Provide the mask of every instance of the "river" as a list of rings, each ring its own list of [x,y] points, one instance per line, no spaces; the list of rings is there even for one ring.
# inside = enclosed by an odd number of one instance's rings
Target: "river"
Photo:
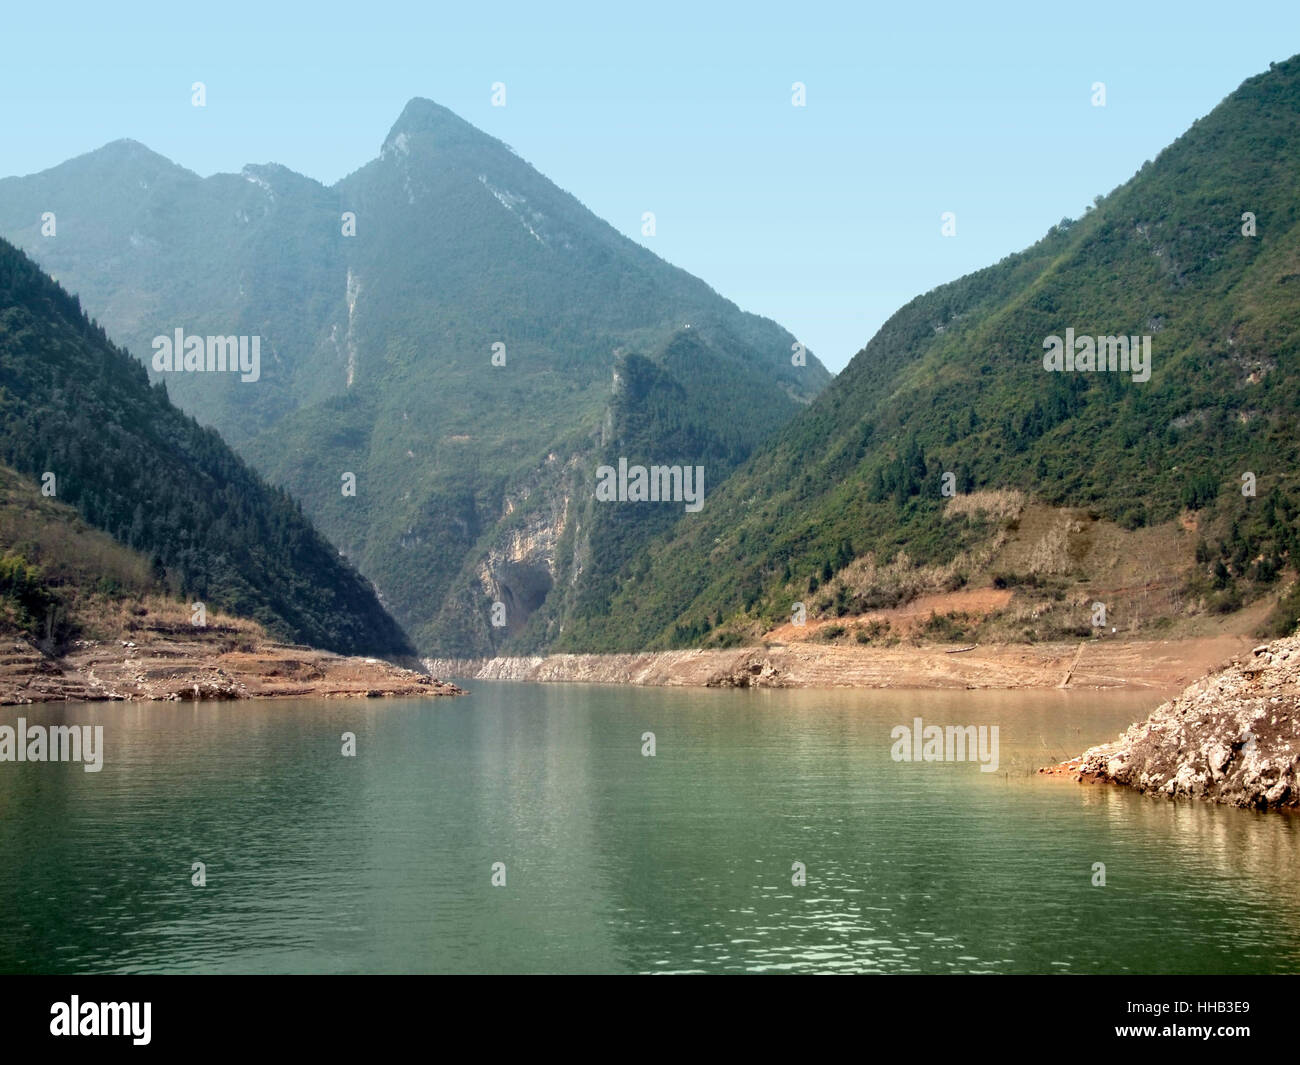
[[[77,764],[0,762],[0,972],[180,972],[1076,972],[1204,973],[1300,972],[1300,819],[1155,798],[1033,773],[1116,734],[1155,706],[1155,696],[1104,692],[728,691],[470,681],[466,698],[212,703],[63,704],[5,709],[2,723],[104,725],[104,767],[90,774]],[[923,724],[998,727],[997,772],[972,761],[894,761],[891,729]],[[355,734],[355,757],[343,756],[343,733]]]

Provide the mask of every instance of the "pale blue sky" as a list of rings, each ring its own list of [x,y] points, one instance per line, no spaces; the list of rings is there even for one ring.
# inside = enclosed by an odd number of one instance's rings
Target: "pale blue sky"
[[[839,370],[893,311],[916,295],[1028,245],[1064,215],[1080,216],[1094,195],[1115,187],[1249,76],[1300,50],[1298,0],[1034,3],[657,3],[640,8],[614,3],[315,3],[223,3],[7,5],[1,69],[0,175],[31,173],[120,137],[132,137],[202,175],[271,160],[330,183],[372,158],[407,99],[433,98],[496,137],[620,230],[703,279],[743,308],[772,317],[793,331],[833,370]],[[208,107],[190,107],[190,84],[207,83]],[[657,215],[657,236],[641,238],[640,217],[648,209]],[[507,86],[507,107],[492,108],[489,89],[498,80]],[[943,211],[957,212],[957,237],[939,235]],[[790,106],[794,81],[807,83],[807,108]],[[1094,81],[1107,83],[1107,107],[1090,105]]]

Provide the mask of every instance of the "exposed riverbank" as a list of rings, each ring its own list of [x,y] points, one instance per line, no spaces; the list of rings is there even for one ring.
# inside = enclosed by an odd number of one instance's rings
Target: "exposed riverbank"
[[[1157,794],[1200,798],[1241,807],[1300,809],[1300,636],[1262,644],[1218,671],[1197,681],[1112,742],[1091,748],[1078,758],[1043,772],[1073,775],[1076,780],[1113,782]]]
[[[402,697],[463,694],[459,687],[382,660],[339,655],[312,648],[278,643],[265,639],[255,626],[216,624],[201,628],[150,617],[116,640],[78,640],[60,656],[47,656],[22,637],[7,634],[0,642],[0,705],[22,705],[70,700],[104,701],[223,700],[262,698]]]
[[[890,647],[852,647],[798,643],[719,650],[688,650],[630,654],[572,654],[484,659],[425,659],[425,666],[435,676],[493,680],[745,688],[919,688],[923,689],[1148,688],[1156,692],[1174,690],[1252,646],[1245,637],[1218,636],[1162,641],[1091,639],[1080,643],[992,644],[962,651],[950,644],[900,644]]]

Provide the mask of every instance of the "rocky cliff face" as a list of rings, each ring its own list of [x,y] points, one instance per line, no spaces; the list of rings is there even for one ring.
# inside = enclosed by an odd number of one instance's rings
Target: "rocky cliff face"
[[[1105,780],[1172,797],[1188,796],[1249,808],[1300,808],[1300,637],[1292,637],[1254,648],[1252,653],[1188,687],[1182,694],[1159,707],[1148,720],[1133,726],[1112,743],[1096,746],[1065,766],[1083,779]]]
[[[582,573],[584,559],[590,548],[587,519],[591,504],[589,487],[591,460],[589,451],[580,450],[568,455],[550,452],[534,471],[508,488],[489,530],[460,573],[447,600],[427,635],[429,640],[470,652],[496,652],[511,640],[526,645],[541,644],[555,637]]]

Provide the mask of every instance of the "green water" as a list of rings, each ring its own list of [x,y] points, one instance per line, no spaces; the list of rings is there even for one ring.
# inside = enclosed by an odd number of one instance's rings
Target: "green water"
[[[1300,972],[1300,819],[1156,799],[1035,776],[1031,770],[1114,735],[1153,706],[1152,696],[1046,692],[729,692],[472,682],[473,695],[456,700],[102,705],[6,708],[0,722],[104,724],[105,767],[89,774],[78,765],[0,763],[0,972]],[[983,774],[976,763],[903,763],[890,760],[890,729],[920,716],[928,724],[998,724],[1000,771]],[[357,734],[357,757],[340,756],[342,732]],[[206,862],[207,886],[190,884],[194,861]],[[792,862],[805,863],[807,885],[792,886]],[[1106,863],[1106,886],[1092,886],[1094,862]],[[645,731],[656,734],[656,756],[641,755]],[[494,862],[505,863],[506,886],[491,885]]]

